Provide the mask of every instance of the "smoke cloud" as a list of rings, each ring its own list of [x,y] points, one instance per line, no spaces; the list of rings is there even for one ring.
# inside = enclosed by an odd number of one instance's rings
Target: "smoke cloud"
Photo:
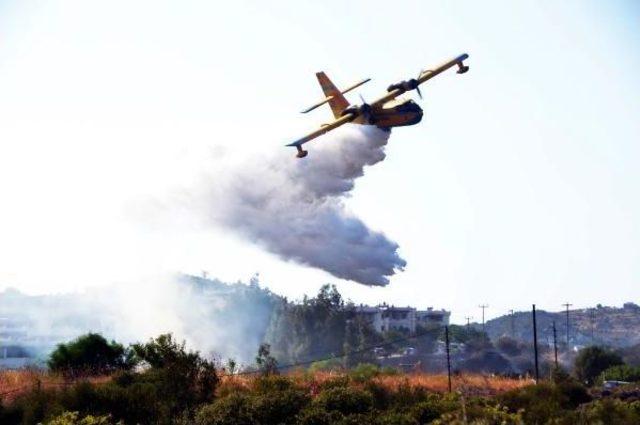
[[[346,126],[313,144],[309,157],[302,160],[294,160],[291,150],[286,150],[267,160],[257,160],[246,164],[231,175],[231,179],[219,189],[222,200],[216,196],[215,219],[224,226],[234,230],[284,259],[324,270],[337,277],[368,285],[386,286],[391,276],[407,264],[398,254],[398,245],[383,234],[371,229],[361,220],[347,210],[343,201],[354,187],[355,179],[363,175],[365,166],[371,166],[383,160],[390,133],[372,127]]]
[[[0,292],[0,341],[3,346],[17,346],[25,349],[33,357],[29,362],[45,359],[56,344],[69,341],[87,332],[97,332],[124,344],[144,341],[164,333],[171,333],[179,340],[185,339],[190,349],[196,349],[206,356],[220,359],[233,358],[242,363],[251,363],[269,325],[272,308],[278,298],[259,288],[254,278],[250,285],[241,283],[227,284],[215,279],[209,280],[183,275],[168,275],[164,274],[130,283],[88,288],[81,292],[32,296],[11,288]],[[0,360],[0,370],[4,366]]]

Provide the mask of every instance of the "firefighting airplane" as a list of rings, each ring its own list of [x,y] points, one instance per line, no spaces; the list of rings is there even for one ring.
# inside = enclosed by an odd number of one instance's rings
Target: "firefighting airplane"
[[[343,95],[371,80],[368,79],[363,80],[342,91],[338,90],[323,71],[316,74],[321,87],[326,97],[320,102],[306,109],[301,113],[307,113],[326,103],[330,106],[335,118],[333,122],[322,124],[320,128],[287,145],[298,148],[296,158],[304,158],[309,152],[302,149],[302,145],[346,123],[354,123],[364,125],[374,125],[384,130],[389,131],[391,127],[414,125],[421,121],[423,114],[421,107],[412,100],[398,97],[410,90],[416,89],[420,98],[422,98],[419,85],[454,66],[458,66],[457,74],[464,74],[470,68],[462,63],[468,58],[468,54],[462,54],[457,57],[446,62],[432,69],[421,71],[418,78],[400,82],[389,86],[385,95],[371,103],[364,103],[360,105],[350,105]]]

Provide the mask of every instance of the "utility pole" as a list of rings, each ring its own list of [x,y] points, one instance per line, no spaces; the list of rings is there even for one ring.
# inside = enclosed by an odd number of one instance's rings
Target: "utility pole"
[[[452,391],[451,373],[450,352],[449,334],[449,330],[448,326],[445,326],[445,333],[446,355],[447,362],[448,382],[448,392],[451,393]]]
[[[490,306],[486,305],[488,304],[482,304],[478,306],[482,309],[482,328],[484,334],[485,332],[485,309]]]
[[[466,316],[465,319],[466,319],[466,323],[467,329],[470,325],[470,319],[474,318],[470,316]]]
[[[567,302],[568,303],[561,304],[566,307],[566,338],[567,350],[569,346],[569,307],[573,305],[571,304]]]
[[[537,385],[539,379],[539,375],[538,352],[537,330],[536,315],[536,308],[534,303],[532,307],[533,329],[534,348],[535,368],[535,381]]]
[[[558,358],[557,341],[557,337],[556,326],[555,321],[552,322],[553,336],[554,351],[555,363],[555,367],[557,370],[558,366]]]
[[[515,339],[515,335],[514,316],[514,310],[510,308],[509,312],[510,318],[510,322],[511,336],[514,340]]]

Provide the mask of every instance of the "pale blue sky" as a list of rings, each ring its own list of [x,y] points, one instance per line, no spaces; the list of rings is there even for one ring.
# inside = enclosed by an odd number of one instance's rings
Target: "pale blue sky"
[[[295,298],[316,292],[321,283],[334,282],[345,295],[357,301],[452,308],[456,321],[467,315],[479,318],[478,303],[489,303],[488,317],[536,304],[545,309],[558,309],[566,299],[578,306],[616,304],[640,298],[640,200],[638,195],[640,148],[640,3],[633,1],[550,1],[244,2],[18,2],[0,1],[0,286],[14,286],[29,292],[56,292],[129,279],[152,270],[207,271],[226,280],[246,279],[257,271],[273,290]],[[461,77],[452,72],[432,81],[423,88],[425,117],[421,125],[393,130],[386,160],[365,172],[347,204],[365,222],[397,242],[409,266],[385,288],[369,288],[335,279],[323,272],[284,262],[226,231],[200,228],[181,219],[155,219],[139,202],[189,188],[202,169],[216,175],[216,162],[240,162],[249,155],[267,155],[329,117],[328,109],[302,116],[296,112],[321,98],[313,73],[321,69],[343,86],[365,77],[374,79],[359,92],[371,100],[394,81],[413,77],[422,69],[463,52],[469,53],[470,72]]]

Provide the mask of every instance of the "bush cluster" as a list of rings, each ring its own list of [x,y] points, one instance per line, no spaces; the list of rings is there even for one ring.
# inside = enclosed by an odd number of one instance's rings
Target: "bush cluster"
[[[287,376],[277,375],[277,364],[266,344],[258,352],[259,373],[253,378],[228,377],[220,386],[217,370],[212,363],[174,340],[171,335],[162,335],[146,343],[131,345],[126,356],[118,345],[93,336],[79,339],[59,350],[83,364],[90,357],[77,348],[100,353],[99,359],[104,371],[113,367],[109,381],[102,383],[78,382],[66,388],[50,389],[37,388],[0,407],[0,424],[99,425],[140,424],[253,425],[300,424],[304,425],[343,424],[393,425],[454,424],[636,424],[640,423],[640,391],[628,390],[606,394],[587,389],[582,382],[592,380],[606,367],[621,362],[607,350],[585,350],[576,373],[582,381],[576,379],[561,369],[553,369],[551,381],[523,387],[494,396],[470,396],[436,393],[399,377],[394,385],[385,384],[384,375],[401,373],[366,363],[360,364],[346,373],[320,379],[312,373]],[[637,377],[637,370],[626,366],[615,366],[606,370],[605,375],[631,379]],[[62,371],[67,371],[73,363],[63,362]],[[104,353],[116,353],[114,358]],[[505,347],[512,349],[507,340]]]
[[[127,424],[171,424],[191,418],[200,407],[213,401],[218,378],[214,365],[195,352],[187,351],[184,344],[179,344],[169,335],[163,335],[145,344],[139,344],[132,347],[136,357],[136,361],[145,371],[136,373],[122,369],[114,374],[111,380],[102,384],[93,384],[87,381],[76,383],[66,388],[48,389],[37,388],[0,409],[0,424],[35,424],[48,421],[54,424],[107,424],[121,421]]]
[[[310,384],[309,376],[262,375],[249,381],[225,382],[215,396],[202,397],[198,389],[188,386],[177,393],[167,393],[167,374],[123,372],[106,384],[98,385],[79,383],[68,389],[55,391],[37,390],[20,398],[0,412],[0,424],[95,425],[141,424],[252,425],[299,424],[306,425],[339,424],[401,425],[436,424],[533,424],[537,423],[572,424],[640,424],[640,401],[611,397],[593,399],[582,384],[566,376],[553,382],[527,386],[492,397],[437,393],[404,383],[389,388],[374,377],[367,378],[343,376]]]

